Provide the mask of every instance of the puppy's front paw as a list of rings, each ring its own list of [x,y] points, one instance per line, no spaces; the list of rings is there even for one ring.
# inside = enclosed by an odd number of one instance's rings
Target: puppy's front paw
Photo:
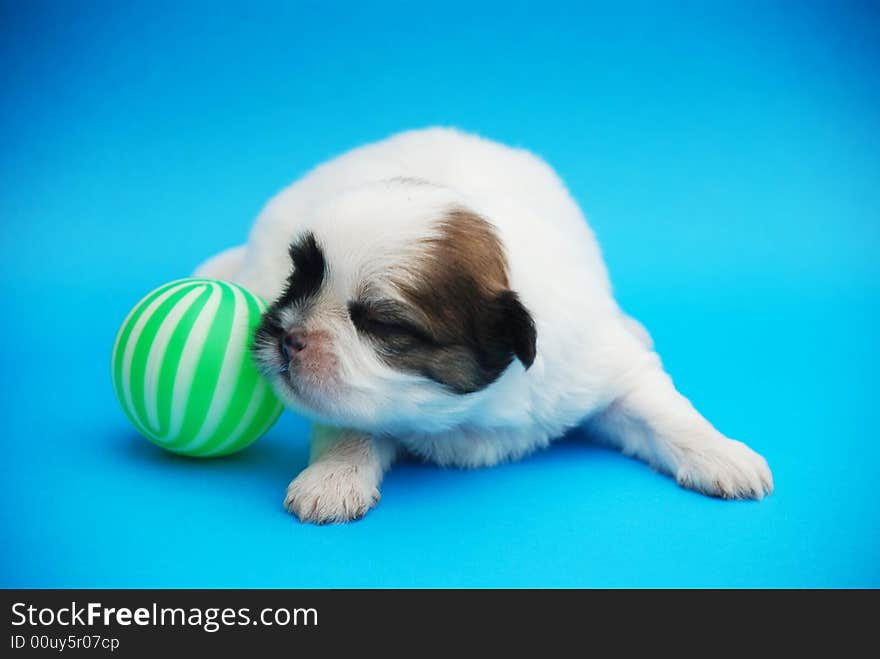
[[[683,457],[676,473],[676,479],[682,486],[715,496],[733,499],[760,499],[773,492],[773,481],[771,472],[765,459],[742,442],[722,437],[717,441],[688,452]]]
[[[378,502],[380,495],[374,479],[370,478],[355,466],[334,462],[317,462],[300,473],[288,486],[285,502],[286,509],[302,521],[320,524],[352,521],[361,518]]]

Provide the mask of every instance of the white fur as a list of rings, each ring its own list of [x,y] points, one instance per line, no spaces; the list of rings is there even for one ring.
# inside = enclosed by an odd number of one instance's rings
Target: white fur
[[[722,437],[675,389],[662,367],[647,330],[617,307],[597,243],[580,210],[550,166],[532,154],[447,128],[407,132],[351,151],[320,166],[273,198],[257,220],[245,248],[222,253],[199,269],[199,274],[235,280],[271,301],[280,295],[291,267],[286,246],[300,234],[312,230],[324,249],[331,271],[313,327],[333,335],[338,373],[297,395],[279,381],[273,383],[289,405],[324,423],[341,428],[288,489],[287,507],[305,521],[343,521],[359,517],[377,501],[380,476],[400,448],[438,464],[475,467],[518,458],[558,438],[573,426],[587,420],[604,440],[672,475],[683,485],[717,496],[760,498],[773,487],[766,461],[744,445]],[[415,247],[445,210],[463,205],[491,221],[503,242],[509,265],[510,284],[534,319],[537,330],[537,357],[529,370],[515,360],[495,383],[473,394],[453,395],[425,378],[401,373],[385,365],[346,320],[346,304],[367,286],[393,295],[384,283],[390,271],[402,276],[419,262]],[[322,446],[327,444],[328,431],[320,431]]]
[[[360,518],[377,503],[380,497],[379,488],[384,472],[395,458],[396,446],[386,438],[370,438],[359,433],[314,424],[310,465],[289,484],[285,501],[285,507],[304,521],[319,523],[342,522]]]

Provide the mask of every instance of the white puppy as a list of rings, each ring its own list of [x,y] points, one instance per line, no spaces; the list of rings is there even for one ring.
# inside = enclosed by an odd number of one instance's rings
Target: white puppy
[[[220,254],[200,267],[197,274],[236,281],[273,302],[254,339],[254,357],[286,404],[314,420],[310,465],[288,487],[285,507],[305,522],[341,522],[359,518],[377,503],[383,474],[402,451],[443,466],[478,467],[520,458],[585,422],[597,437],[675,477],[680,484],[714,496],[758,499],[773,489],[768,463],[744,444],[723,436],[675,389],[641,324],[624,314],[614,300],[601,253],[583,215],[552,168],[532,154],[449,129],[430,129],[405,133],[349,152],[320,166],[272,199],[255,222],[248,244]]]

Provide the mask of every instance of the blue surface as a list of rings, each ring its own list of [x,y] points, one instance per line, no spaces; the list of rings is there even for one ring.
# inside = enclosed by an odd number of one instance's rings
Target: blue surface
[[[178,3],[3,2],[0,19],[0,233],[2,476],[0,480],[0,586],[880,586],[880,449],[877,406],[880,200],[880,16],[876,3],[657,3],[605,5],[437,3],[427,10],[409,3],[329,8]],[[591,445],[579,433],[522,463],[465,473],[408,463],[389,473],[379,507],[359,524],[319,528],[297,524],[280,507],[285,485],[306,464],[306,423],[289,415],[249,451],[232,458],[205,463],[165,455],[132,432],[113,398],[107,365],[114,333],[131,304],[156,285],[188,273],[201,258],[240,241],[266,198],[313,165],[348,148],[407,127],[451,124],[536,150],[558,168],[596,227],[622,304],[648,325],[677,384],[718,427],[768,456],[778,491],[763,503],[725,503],[688,492],[639,463]]]

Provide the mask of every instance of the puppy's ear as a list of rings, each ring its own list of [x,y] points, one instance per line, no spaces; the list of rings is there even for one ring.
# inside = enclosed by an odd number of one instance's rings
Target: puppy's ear
[[[491,303],[493,341],[503,345],[518,358],[527,370],[532,364],[536,356],[536,344],[537,336],[534,321],[529,313],[520,301],[516,293],[506,290],[497,295]]]

